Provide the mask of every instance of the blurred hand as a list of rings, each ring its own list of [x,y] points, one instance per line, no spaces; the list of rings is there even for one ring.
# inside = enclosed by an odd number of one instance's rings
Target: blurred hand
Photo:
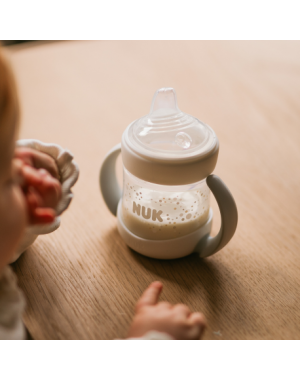
[[[59,178],[58,170],[55,161],[48,155],[29,148],[16,148],[15,157],[13,160],[13,170],[15,171],[15,175],[18,179],[26,200],[28,211],[28,216],[29,224],[45,224],[52,223],[56,216],[55,209],[61,197],[61,185],[57,178]]]
[[[175,339],[181,339],[185,340],[190,339],[200,339],[206,326],[206,321],[204,315],[198,312],[192,313],[186,305],[182,304],[172,305],[167,302],[158,302],[159,296],[163,287],[162,283],[158,282],[153,282],[145,291],[139,300],[136,305],[136,312],[128,334],[128,338],[141,337],[150,331],[155,331],[167,333]]]
[[[14,157],[19,159],[25,164],[33,168],[38,169],[44,169],[53,177],[59,180],[60,178],[57,166],[54,160],[51,156],[47,154],[31,148],[21,147],[16,147],[15,150]]]

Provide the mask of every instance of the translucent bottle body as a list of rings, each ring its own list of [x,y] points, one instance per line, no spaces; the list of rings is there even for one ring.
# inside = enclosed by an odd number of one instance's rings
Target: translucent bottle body
[[[177,186],[167,186],[154,184],[141,180],[133,175],[124,168],[123,180],[122,210],[124,225],[134,234],[144,239],[157,240],[164,240],[176,238],[186,235],[193,232],[204,225],[207,221],[209,216],[209,201],[210,191],[205,180],[193,184]]]

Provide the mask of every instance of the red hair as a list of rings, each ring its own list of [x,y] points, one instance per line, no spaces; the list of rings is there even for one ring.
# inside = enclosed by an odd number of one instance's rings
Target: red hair
[[[3,153],[7,152],[8,146],[12,140],[15,136],[18,128],[20,112],[19,108],[19,104],[16,86],[13,74],[11,69],[9,65],[3,55],[0,47],[0,159],[4,158]]]

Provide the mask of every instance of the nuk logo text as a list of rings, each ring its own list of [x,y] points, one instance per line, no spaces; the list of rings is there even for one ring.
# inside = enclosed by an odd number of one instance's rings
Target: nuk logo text
[[[161,217],[161,215],[163,211],[161,210],[158,211],[154,209],[151,210],[151,208],[147,208],[147,212],[145,206],[140,207],[142,206],[140,204],[136,204],[133,200],[133,213],[136,213],[139,217],[140,215],[141,214],[144,219],[150,219],[152,213],[152,220],[154,221],[158,220],[159,222],[163,222],[163,220]]]

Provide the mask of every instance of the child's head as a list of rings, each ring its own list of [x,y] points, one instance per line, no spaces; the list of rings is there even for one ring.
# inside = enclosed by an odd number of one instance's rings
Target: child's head
[[[0,270],[8,263],[19,243],[25,229],[27,218],[27,211],[24,196],[17,182],[16,174],[12,164],[19,119],[19,106],[16,88],[12,73],[0,50]]]

